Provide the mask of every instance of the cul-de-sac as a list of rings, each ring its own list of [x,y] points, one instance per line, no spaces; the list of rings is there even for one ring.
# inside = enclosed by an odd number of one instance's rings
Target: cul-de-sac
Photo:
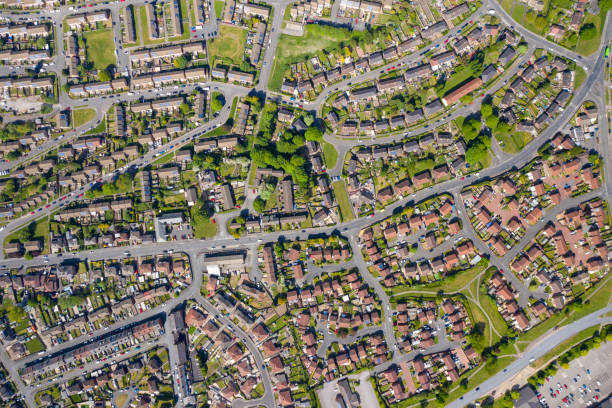
[[[0,0],[0,408],[420,408],[509,407],[527,408],[612,407],[612,68],[612,0]]]

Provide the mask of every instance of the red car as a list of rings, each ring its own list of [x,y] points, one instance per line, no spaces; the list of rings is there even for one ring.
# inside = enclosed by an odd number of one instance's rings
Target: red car
[[[212,219],[213,224],[216,224],[216,220],[214,219]]]
[[[32,210],[31,215],[34,215],[35,213],[35,211],[33,211]]]
[[[47,208],[51,207],[50,206],[50,204],[48,204],[44,207]]]

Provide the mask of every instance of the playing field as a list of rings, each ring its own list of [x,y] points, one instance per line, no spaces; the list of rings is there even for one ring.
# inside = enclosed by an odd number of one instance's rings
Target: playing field
[[[217,64],[222,64],[229,65],[233,64],[237,65],[242,62],[242,56],[244,52],[246,42],[247,30],[233,26],[221,25],[219,31],[219,37],[211,41],[209,47],[210,56],[213,66]]]
[[[105,69],[110,65],[116,65],[115,48],[113,37],[113,33],[111,29],[104,29],[84,33],[83,35],[86,45],[87,60],[92,62],[95,70]]]

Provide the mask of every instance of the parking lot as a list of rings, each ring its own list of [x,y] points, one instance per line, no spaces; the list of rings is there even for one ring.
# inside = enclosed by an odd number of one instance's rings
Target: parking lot
[[[543,406],[554,407],[576,407],[595,406],[612,392],[612,371],[608,367],[612,366],[612,342],[601,343],[601,348],[591,350],[587,356],[577,358],[571,362],[567,370],[560,368],[556,375],[549,377],[543,386],[538,389],[538,396]]]

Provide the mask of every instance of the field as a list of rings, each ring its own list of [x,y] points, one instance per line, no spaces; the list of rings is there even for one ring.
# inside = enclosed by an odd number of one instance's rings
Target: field
[[[77,128],[86,123],[94,119],[96,112],[94,109],[88,108],[84,108],[82,109],[77,109],[72,111],[72,115],[73,127]]]
[[[212,218],[208,220],[203,222],[192,222],[191,225],[193,229],[194,237],[195,239],[204,238],[210,238],[216,236],[218,229],[217,224],[212,222]]]
[[[531,134],[524,132],[513,132],[511,133],[501,133],[495,134],[495,137],[500,144],[501,147],[504,152],[512,154],[516,153],[522,150],[532,139]]]
[[[233,64],[237,65],[241,63],[246,41],[247,30],[240,28],[221,24],[219,32],[219,37],[212,40],[209,44],[210,59],[213,66],[220,63],[228,65]]]
[[[340,209],[342,221],[345,222],[352,220],[354,216],[345,185],[343,181],[335,181],[332,185],[333,192]]]
[[[36,239],[43,240],[44,244],[43,253],[49,253],[49,220],[45,217],[33,222],[14,232],[9,235],[5,238],[4,245],[13,241],[18,240],[22,237],[21,230],[28,228],[33,231],[31,235],[31,239]]]
[[[315,55],[319,52],[331,47],[336,47],[342,42],[348,41],[350,36],[345,30],[328,27],[323,28],[317,25],[305,25],[304,36],[293,36],[281,33],[276,51],[275,60],[269,82],[269,89],[279,92],[285,72],[288,69],[290,64],[302,60],[307,56]]]
[[[336,166],[338,159],[338,153],[332,144],[326,142],[322,142],[322,146],[323,154],[325,159],[326,165],[328,169],[332,169]]]
[[[86,45],[86,50],[87,60],[93,63],[94,69],[98,70],[105,69],[110,65],[116,66],[115,47],[113,37],[113,33],[111,29],[103,29],[84,33],[83,35]]]
[[[216,0],[215,1],[214,3],[215,15],[217,19],[221,19],[225,3],[224,1]]]
[[[34,354],[44,350],[46,349],[38,337],[35,337],[30,340],[26,342],[25,346],[28,351],[30,354]]]

